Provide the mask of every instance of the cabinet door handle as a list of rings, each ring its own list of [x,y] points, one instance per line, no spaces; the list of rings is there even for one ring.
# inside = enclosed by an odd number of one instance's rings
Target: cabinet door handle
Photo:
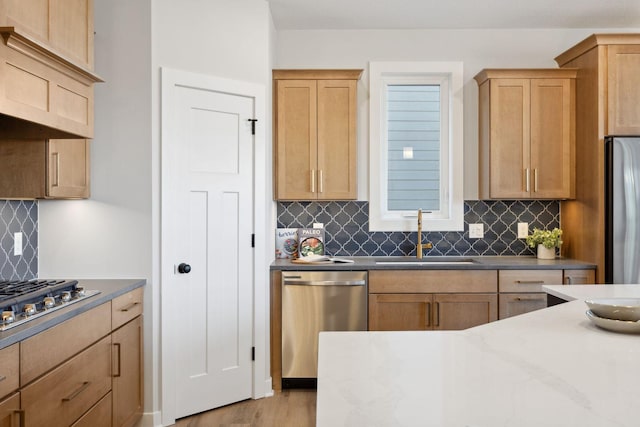
[[[439,302],[435,302],[434,313],[434,326],[438,327],[440,322],[439,321]]]
[[[428,302],[426,304],[426,321],[425,326],[427,327],[431,326],[431,304],[432,303]]]
[[[315,170],[311,170],[310,173],[311,192],[311,193],[315,193]]]
[[[68,396],[62,399],[63,402],[68,402],[72,400],[85,390],[87,388],[88,388],[91,383],[88,381],[84,381],[80,387]]]
[[[140,302],[133,302],[123,308],[120,309],[121,312],[127,312],[136,306],[140,304]]]
[[[120,377],[121,375],[121,344],[119,343],[113,343],[113,347],[117,347],[116,357],[117,355],[117,365],[116,363],[117,369],[117,374],[114,374],[113,377]]]
[[[570,285],[572,284],[572,277],[570,276],[566,276],[565,279],[565,284]]]
[[[56,152],[51,154],[54,158],[55,172],[53,175],[53,182],[52,186],[55,187],[59,186],[59,176],[60,164],[59,166],[60,161],[59,157],[59,153]]]
[[[522,284],[543,284],[546,283],[542,280],[528,280],[530,281],[524,280],[516,280],[515,283]]]
[[[0,382],[1,382],[7,379],[7,377],[3,375],[1,376],[0,377]]]
[[[318,170],[318,179],[319,193],[323,193],[323,172],[322,170]]]
[[[19,427],[25,427],[25,410],[14,410],[13,413],[13,415],[17,415],[19,418]]]
[[[525,191],[528,192],[530,191],[530,177],[529,168],[526,168],[525,171]]]
[[[537,192],[538,190],[538,169],[536,168],[534,168],[534,192]]]

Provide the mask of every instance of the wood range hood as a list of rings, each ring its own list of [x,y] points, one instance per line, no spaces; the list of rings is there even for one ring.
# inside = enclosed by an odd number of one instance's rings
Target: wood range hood
[[[67,57],[15,27],[0,27],[0,114],[0,139],[92,138],[94,122],[93,111],[93,84],[104,81],[85,65]]]

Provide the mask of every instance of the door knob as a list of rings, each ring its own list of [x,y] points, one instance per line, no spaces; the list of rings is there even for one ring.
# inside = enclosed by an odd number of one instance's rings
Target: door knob
[[[191,267],[189,264],[185,263],[180,263],[178,266],[178,272],[182,274],[187,274],[191,271]]]

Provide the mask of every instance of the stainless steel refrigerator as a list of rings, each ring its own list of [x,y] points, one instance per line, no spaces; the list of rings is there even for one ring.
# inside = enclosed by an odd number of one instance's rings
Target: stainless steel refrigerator
[[[605,141],[605,194],[605,282],[619,284],[640,283],[640,136],[606,136]]]

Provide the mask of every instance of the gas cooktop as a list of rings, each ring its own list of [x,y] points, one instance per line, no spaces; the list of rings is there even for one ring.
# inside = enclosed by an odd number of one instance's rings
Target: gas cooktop
[[[49,280],[35,279],[24,281],[14,281],[0,280],[0,310],[2,314],[0,320],[0,331],[6,330],[47,314],[100,293],[100,291],[92,290],[86,290],[75,280]]]

